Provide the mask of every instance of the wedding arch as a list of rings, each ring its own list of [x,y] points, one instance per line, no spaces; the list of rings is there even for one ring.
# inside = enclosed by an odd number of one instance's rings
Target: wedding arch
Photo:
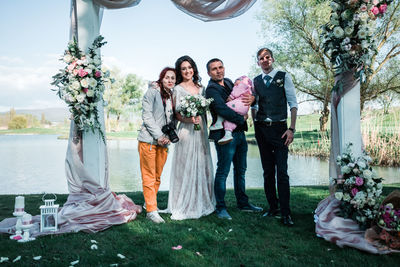
[[[141,212],[141,208],[124,195],[117,195],[111,191],[108,182],[108,163],[106,143],[103,139],[102,132],[105,132],[103,104],[101,100],[97,104],[98,117],[101,127],[92,131],[79,131],[72,119],[71,124],[66,157],[66,172],[69,194],[67,201],[59,212],[59,219],[60,229],[58,233],[83,231],[94,232],[103,230],[113,225],[124,223],[134,219],[137,213]],[[362,148],[360,118],[360,80],[354,78],[354,71],[347,71],[336,76],[335,83],[341,84],[342,90],[332,94],[331,145],[331,154],[329,172],[331,177],[338,177],[341,173],[336,164],[336,157],[345,151],[347,144],[352,143],[352,152],[356,157],[362,155]],[[71,19],[70,34],[70,40],[75,38],[81,50],[86,53],[91,44],[99,35],[104,8],[109,9],[116,9],[133,7],[140,4],[141,0],[71,0],[71,6],[70,15]],[[257,0],[171,0],[176,7],[187,14],[203,21],[213,21],[233,18],[246,12]],[[359,248],[378,253],[372,248],[363,243]],[[343,234],[348,236],[354,235],[362,239],[359,232],[352,231]],[[344,226],[354,229],[354,224]],[[335,240],[342,238],[335,235]],[[352,245],[348,243],[343,242],[343,244]],[[36,235],[42,234],[37,231]]]

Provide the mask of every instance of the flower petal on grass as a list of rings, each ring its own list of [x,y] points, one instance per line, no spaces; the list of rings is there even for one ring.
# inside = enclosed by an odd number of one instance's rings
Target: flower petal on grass
[[[98,248],[99,247],[95,244],[94,243],[91,247],[92,250],[97,250]]]
[[[233,231],[233,229],[229,229],[228,232],[228,233]]]
[[[91,240],[91,243],[93,243],[97,244],[98,242],[95,240]]]
[[[112,264],[110,264],[110,267],[115,267],[119,265],[116,263]]]
[[[41,256],[36,256],[32,258],[35,260],[39,260],[43,257]]]
[[[121,254],[117,254],[118,257],[122,259],[123,259],[127,258],[125,256]]]
[[[1,257],[0,259],[0,263],[2,263],[7,261],[10,259],[7,257]]]
[[[16,262],[20,260],[21,258],[21,256],[17,256],[13,261],[14,262]]]
[[[192,231],[192,228],[188,228],[188,231]]]
[[[179,245],[175,247],[172,247],[173,250],[180,250],[183,248],[181,247],[183,246]]]
[[[79,260],[75,260],[77,261],[70,262],[70,265],[73,266],[79,263]]]
[[[196,252],[197,255],[201,257],[205,257],[199,252]]]

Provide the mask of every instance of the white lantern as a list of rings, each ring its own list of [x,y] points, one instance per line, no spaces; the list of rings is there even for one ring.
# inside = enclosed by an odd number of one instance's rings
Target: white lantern
[[[54,203],[57,199],[56,195],[53,194],[54,198],[52,199],[45,199],[46,194],[44,194],[42,198],[45,204],[40,206],[41,216],[40,231],[43,232],[53,231],[57,231],[58,225],[58,211],[59,205]]]

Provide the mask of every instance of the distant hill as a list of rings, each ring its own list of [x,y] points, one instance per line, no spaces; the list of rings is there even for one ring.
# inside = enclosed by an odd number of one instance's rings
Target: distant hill
[[[66,108],[49,108],[45,109],[16,109],[16,114],[30,114],[36,116],[39,121],[41,118],[42,113],[46,114],[45,115],[46,120],[50,121],[51,122],[63,122],[66,117],[67,119],[70,115],[69,110]],[[0,116],[5,114],[9,112],[0,112]]]

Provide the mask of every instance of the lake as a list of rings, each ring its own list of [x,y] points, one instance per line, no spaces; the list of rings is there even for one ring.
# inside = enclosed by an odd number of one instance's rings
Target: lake
[[[68,140],[58,140],[56,135],[0,135],[0,194],[28,194],[48,192],[57,193],[68,193],[65,175],[65,158]],[[110,186],[112,190],[117,192],[126,191],[142,191],[139,164],[139,158],[136,140],[110,140],[107,142],[110,168]],[[293,156],[289,155],[289,170],[290,182],[292,186],[305,185],[325,185],[329,184],[328,163],[313,157]],[[246,188],[263,188],[262,169],[257,145],[250,145],[247,159]],[[380,176],[385,178],[384,183],[400,183],[400,168],[373,167]],[[167,191],[169,187],[169,177],[171,169],[173,146],[171,146],[168,159],[162,175],[160,190]],[[211,144],[213,162],[215,167],[216,159],[215,144]],[[232,170],[227,182],[227,188],[233,188]]]

